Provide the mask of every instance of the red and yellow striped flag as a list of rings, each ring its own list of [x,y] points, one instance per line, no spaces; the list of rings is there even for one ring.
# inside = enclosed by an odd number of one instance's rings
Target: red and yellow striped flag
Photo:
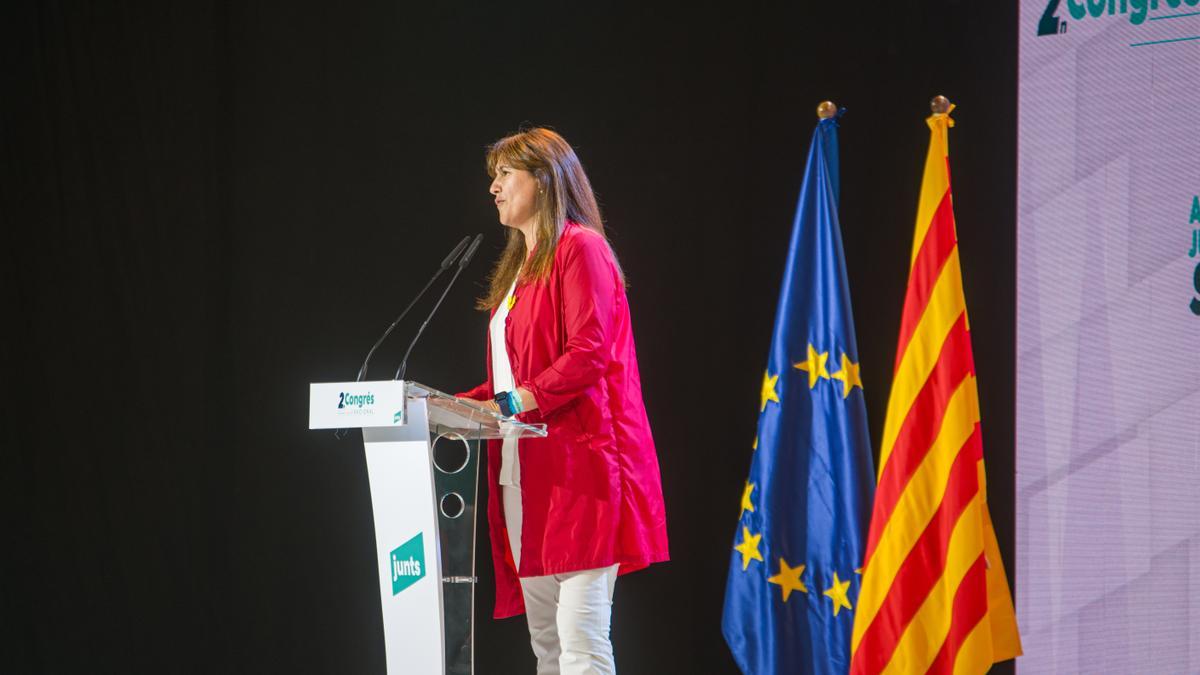
[[[983,673],[995,662],[1019,656],[1021,649],[1010,593],[987,506],[977,389],[952,205],[948,160],[948,128],[954,125],[948,111],[928,118],[931,138],[925,166],[892,389],[889,398],[879,464],[879,473],[853,630],[851,673],[865,675],[880,673]]]

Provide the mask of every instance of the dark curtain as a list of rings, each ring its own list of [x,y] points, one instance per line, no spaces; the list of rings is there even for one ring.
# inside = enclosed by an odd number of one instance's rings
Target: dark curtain
[[[841,130],[842,221],[872,433],[877,442],[883,421],[925,147],[928,97],[943,92],[959,104],[950,147],[964,272],[978,367],[992,507],[1011,577],[1015,174],[1016,8],[1005,3],[787,3],[666,8],[589,3],[128,3],[6,2],[0,10],[0,295],[6,320],[0,333],[3,542],[0,548],[0,671],[19,673],[383,672],[383,659],[369,493],[360,445],[306,430],[307,383],[352,379],[365,350],[458,238],[484,230],[486,243],[413,354],[410,377],[454,392],[482,380],[486,318],[471,307],[502,242],[481,161],[485,144],[527,122],[553,125],[575,145],[589,171],[630,284],[629,291],[647,406],[658,444],[669,517],[672,562],[623,578],[617,587],[613,637],[622,673],[735,673],[719,631],[719,617],[788,233],[817,101],[829,97],[848,108]],[[481,518],[476,650],[481,674],[533,671],[522,620],[491,621],[492,577]],[[375,358],[376,377],[393,368],[415,326],[406,324]]]
[[[228,419],[232,351],[229,305],[230,283],[227,16],[213,4],[146,3],[140,6],[49,2],[4,9],[1,214],[3,218],[4,386],[7,396],[3,474],[11,524],[4,547],[4,670],[11,672],[219,671],[230,648],[228,601],[231,508],[229,470],[235,449]]]

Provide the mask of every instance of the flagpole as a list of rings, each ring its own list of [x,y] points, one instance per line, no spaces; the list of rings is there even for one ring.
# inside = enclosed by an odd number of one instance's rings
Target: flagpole
[[[823,120],[832,118],[837,114],[838,108],[832,101],[827,100],[821,102],[818,106],[816,111],[818,118]]]
[[[930,107],[933,114],[947,114],[951,108],[951,103],[945,96],[937,95],[930,101]]]

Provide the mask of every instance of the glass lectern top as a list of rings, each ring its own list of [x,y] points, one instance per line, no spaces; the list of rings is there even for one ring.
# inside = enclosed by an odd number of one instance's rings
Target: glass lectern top
[[[496,439],[510,437],[522,438],[529,437],[546,437],[546,424],[528,424],[504,416],[468,399],[460,399],[417,382],[407,381],[407,397],[426,399],[430,431],[439,434],[454,432],[468,439]]]

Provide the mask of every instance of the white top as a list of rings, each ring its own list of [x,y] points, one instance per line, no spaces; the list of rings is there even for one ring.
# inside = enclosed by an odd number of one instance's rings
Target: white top
[[[489,327],[492,367],[494,389],[496,393],[516,390],[507,350],[505,328],[516,284],[515,279],[513,284],[492,317]],[[519,460],[516,437],[505,437],[502,442],[499,484],[506,486],[518,488],[520,479]]]

